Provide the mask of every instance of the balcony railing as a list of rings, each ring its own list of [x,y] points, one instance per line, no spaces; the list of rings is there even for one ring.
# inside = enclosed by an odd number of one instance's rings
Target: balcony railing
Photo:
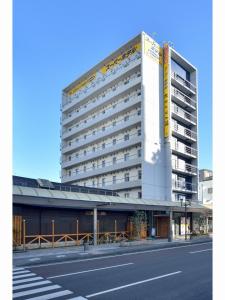
[[[184,123],[188,123],[194,125],[198,124],[197,123],[197,119],[194,115],[189,113],[175,104],[173,102],[171,106],[172,110],[172,114],[173,113],[177,116],[178,116],[179,120],[181,118]]]
[[[94,125],[94,123],[96,127],[96,125],[109,117],[111,117],[119,112],[121,112],[125,110],[129,107],[135,106],[138,102],[141,102],[141,96],[135,96],[129,98],[128,97],[125,103],[124,99],[119,102],[115,106],[112,106],[107,109],[105,109],[104,113],[100,112],[96,114],[95,118],[91,117],[86,118],[85,121],[83,120],[73,125],[68,128],[64,128],[62,132],[64,136],[67,133],[78,132],[82,130],[82,131]],[[76,119],[72,121],[74,123]]]
[[[181,191],[186,192],[197,192],[197,186],[194,184],[183,181],[177,180],[173,180],[172,182],[172,186],[173,190]]]
[[[114,178],[102,181],[97,179],[93,179],[88,180],[93,182],[89,183],[87,183],[86,182],[85,187],[102,188],[106,188],[112,190],[117,190],[125,188],[137,187],[141,186],[141,177],[137,175],[130,176],[125,178],[124,176],[118,176],[118,175]],[[79,184],[79,182],[76,182],[76,184]],[[128,179],[129,177],[129,181]]]
[[[78,136],[78,140],[76,140],[72,142],[70,141],[63,144],[62,149],[69,146],[70,147],[76,144],[78,145],[79,143],[83,141],[86,142],[90,137],[94,138],[94,140],[97,139],[97,135],[100,134],[101,134],[102,137],[106,135],[105,134],[107,135],[109,130],[112,129],[116,130],[116,127],[119,127],[117,126],[123,124],[125,125],[129,123],[129,121],[135,120],[138,116],[141,122],[140,116],[142,115],[139,115],[138,111],[130,115],[129,116],[129,120],[125,121],[124,116],[120,117],[116,122],[115,126],[112,124],[105,126],[105,130],[103,132],[101,128],[95,130],[95,135],[92,134],[94,133],[87,134],[85,138],[83,134],[81,140]]]
[[[197,149],[196,149],[192,147],[186,146],[187,145],[180,143],[182,142],[178,142],[174,141],[176,142],[172,143],[172,150],[173,150],[180,153],[185,155],[186,156],[190,156],[196,158],[197,156]]]
[[[126,93],[135,88],[141,81],[140,76],[139,77],[138,75],[129,80],[129,85],[128,83],[125,87],[123,83],[115,89],[114,90],[110,89],[110,91],[106,93],[101,95],[98,99],[93,99],[90,104],[86,104],[84,108],[79,109],[79,112],[75,109],[62,118],[62,125],[66,125],[80,118],[85,115],[89,115],[97,109],[95,108],[99,108],[99,109],[103,106],[107,105],[115,101],[116,97],[117,98],[126,91]],[[131,92],[131,95],[123,96],[123,98],[119,100],[116,104],[116,105],[121,103],[125,101],[124,100],[128,98],[128,100],[133,98],[141,92],[141,90],[137,92]]]
[[[69,172],[65,175],[61,177],[64,181],[69,181],[80,180],[93,177],[104,174],[109,173],[123,169],[130,168],[137,165],[141,164],[141,158],[136,154],[132,154],[134,155],[130,155],[125,158],[118,159],[114,162],[113,160],[106,162],[87,168],[85,170],[83,166],[82,170],[78,168],[74,171],[70,173]]]
[[[193,84],[189,81],[185,79],[178,74],[174,72],[172,72],[171,75],[172,78],[176,80],[180,85],[181,83],[181,85],[189,90],[194,93],[196,92],[196,88],[194,84]]]
[[[197,166],[189,164],[184,162],[180,162],[177,160],[172,160],[172,169],[179,172],[187,174],[196,175],[198,171]]]
[[[91,150],[85,152],[85,154],[79,154],[79,156],[73,155],[70,159],[68,158],[62,160],[62,167],[64,168],[73,165],[78,164],[82,162],[98,158],[99,157],[121,149],[129,147],[136,144],[141,143],[141,134],[140,136],[137,131],[133,134],[129,135],[129,139],[128,141],[124,141],[124,137],[119,139],[116,139],[116,143],[113,142],[113,138],[110,142],[104,143],[106,147],[102,148],[102,146],[95,147],[95,151]]]
[[[177,134],[180,138],[185,138],[183,139],[187,140],[194,142],[197,141],[197,133],[181,125],[174,123],[173,122],[172,127],[173,132]]]
[[[172,88],[171,93],[172,91],[172,97],[173,95],[176,100],[177,98],[180,104],[185,106],[189,108],[196,109],[197,106],[196,101],[197,100],[192,99],[177,89],[173,87]]]
[[[68,96],[64,95],[63,98],[64,100],[62,105],[62,109],[64,110],[68,109],[74,105],[82,100],[88,97],[95,92],[101,88],[102,88],[107,84],[108,84],[114,80],[118,77],[124,75],[124,69],[126,69],[126,74],[130,70],[138,65],[141,61],[140,56],[141,58],[141,53],[136,53],[135,55],[129,58],[127,62],[124,62],[115,69],[110,73],[108,73],[99,77],[87,87],[82,90],[79,91],[71,96]]]

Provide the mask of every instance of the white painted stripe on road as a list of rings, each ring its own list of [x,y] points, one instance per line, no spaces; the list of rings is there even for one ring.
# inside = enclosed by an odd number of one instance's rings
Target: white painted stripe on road
[[[135,263],[127,263],[125,264],[116,265],[100,268],[87,270],[73,273],[70,273],[59,275],[48,277],[46,278],[49,279],[55,278],[68,276],[81,274],[83,273],[87,273],[96,271],[109,269],[121,267],[131,265]]]
[[[32,278],[24,279],[13,281],[13,285],[17,285],[16,284],[28,282],[35,281],[43,279],[43,277],[34,277]]]
[[[81,296],[78,296],[78,297],[67,299],[68,300],[86,300],[88,299]]]
[[[45,264],[26,266],[23,268],[38,268],[48,266],[65,264],[72,263],[76,263],[89,261],[96,260],[105,259],[123,256],[137,255],[139,254],[157,252],[171,250],[175,250],[177,249],[189,247],[198,246],[206,244],[210,244],[213,242],[204,242],[206,243],[185,245],[177,247],[170,247],[158,249],[148,250],[141,251],[129,253],[118,254],[114,255],[110,255],[98,257],[83,259],[77,260],[73,260],[62,262],[58,262]]]
[[[96,296],[107,293],[115,291],[129,287],[137,285],[148,282],[163,278],[175,275],[180,273],[183,271],[179,271],[171,273],[170,273],[155,277],[151,278],[141,281],[140,281],[125,285],[110,289],[96,293],[85,296],[87,298],[95,297]]]
[[[208,251],[212,251],[212,248],[210,248],[208,249],[201,250],[190,252],[189,253],[191,254],[203,252]]]
[[[12,269],[14,270],[13,271],[25,270],[23,269],[25,268],[16,267]]]
[[[57,293],[46,294],[48,295],[39,296],[27,299],[25,300],[44,300],[55,299],[55,298],[67,295],[74,293],[68,290],[63,290],[65,291],[55,292]]]
[[[24,274],[24,273],[28,273],[31,271],[25,270],[21,271],[17,271],[13,272],[13,275]]]
[[[34,276],[37,274],[33,273],[28,273],[30,274],[25,274],[21,275],[13,276],[13,279],[23,278],[28,277]]]
[[[40,285],[43,285],[47,284],[52,283],[52,282],[48,280],[43,280],[45,281],[41,281],[27,284],[18,285],[13,287],[13,291],[15,290],[24,289],[22,288],[27,288]]]
[[[16,298],[24,296],[33,294],[47,291],[60,288],[62,287],[58,285],[53,285],[51,286],[46,287],[30,290],[21,292],[13,293],[13,299]]]

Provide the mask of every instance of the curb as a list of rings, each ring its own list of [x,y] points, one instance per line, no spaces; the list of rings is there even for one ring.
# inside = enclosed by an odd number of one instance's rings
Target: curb
[[[23,266],[25,267],[34,266],[51,263],[64,262],[74,260],[72,261],[80,260],[84,260],[97,257],[105,257],[110,256],[127,253],[136,253],[149,250],[155,250],[167,248],[175,248],[181,246],[189,245],[194,244],[200,244],[214,241],[210,238],[199,240],[193,241],[195,240],[189,240],[186,242],[177,242],[167,243],[159,245],[147,245],[131,246],[119,247],[119,248],[115,250],[109,251],[106,253],[100,253],[82,252],[85,253],[85,257],[80,255],[76,253],[68,254],[64,257],[61,257],[57,259],[55,254],[52,258],[43,256],[44,259],[40,259],[32,261],[25,261],[28,259],[21,258],[21,260],[13,264],[15,268],[16,267]]]

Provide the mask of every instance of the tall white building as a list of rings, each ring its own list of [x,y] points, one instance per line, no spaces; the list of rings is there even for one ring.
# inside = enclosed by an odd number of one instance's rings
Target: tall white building
[[[64,89],[62,98],[61,139],[61,179],[63,183],[69,183],[87,186],[100,187],[116,190],[121,196],[161,200],[178,200],[182,197],[197,200],[198,183],[197,118],[197,69],[167,44],[162,47],[147,34],[143,32],[117,50]]]

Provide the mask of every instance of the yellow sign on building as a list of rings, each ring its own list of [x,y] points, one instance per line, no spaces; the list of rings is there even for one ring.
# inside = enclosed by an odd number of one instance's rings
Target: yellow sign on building
[[[144,42],[144,54],[148,56],[154,60],[158,63],[162,64],[162,60],[163,50],[154,40],[148,37],[145,37]]]
[[[137,43],[128,50],[118,56],[114,59],[112,60],[101,68],[100,71],[104,74],[109,70],[113,68],[117,65],[122,63],[123,60],[129,57],[141,49],[141,44],[139,43]]]
[[[169,97],[170,93],[169,80],[169,48],[168,44],[165,44],[164,47],[164,67],[163,65],[164,73],[164,136],[165,138],[169,137],[169,122],[170,118],[169,105]]]
[[[94,73],[90,76],[81,82],[71,89],[68,93],[68,95],[71,95],[75,93],[86,86],[96,78],[96,72]]]

